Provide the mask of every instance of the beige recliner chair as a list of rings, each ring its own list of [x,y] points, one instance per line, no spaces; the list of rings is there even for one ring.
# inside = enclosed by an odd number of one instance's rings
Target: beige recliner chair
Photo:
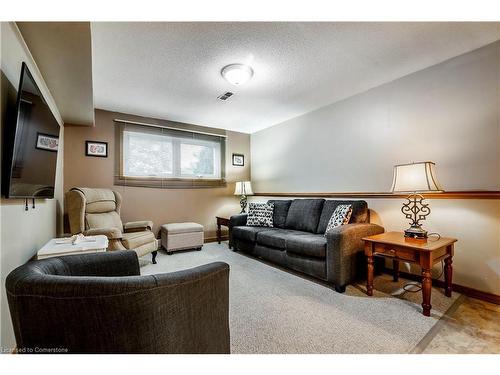
[[[122,200],[121,196],[118,192],[107,189],[81,188],[73,188],[66,193],[66,203],[71,233],[73,234],[82,233],[85,235],[107,235],[109,242],[108,250],[134,250],[140,257],[152,252],[152,262],[156,265],[156,258],[158,247],[158,241],[155,237],[152,231],[153,221],[142,221],[130,222],[123,224],[120,217],[121,202]]]

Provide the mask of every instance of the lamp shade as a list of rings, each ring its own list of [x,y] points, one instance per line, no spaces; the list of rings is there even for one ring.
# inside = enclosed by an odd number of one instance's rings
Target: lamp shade
[[[403,164],[394,166],[394,174],[393,179],[392,192],[442,192],[443,190],[436,177],[435,168],[435,163],[428,161],[424,162],[420,162],[407,164]]]
[[[236,186],[235,190],[234,195],[253,195],[253,193],[250,181],[239,181],[241,182],[236,182]]]

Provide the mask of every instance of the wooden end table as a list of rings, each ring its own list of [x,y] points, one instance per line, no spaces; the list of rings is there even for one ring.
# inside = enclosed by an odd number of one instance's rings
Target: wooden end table
[[[222,235],[221,226],[225,226],[228,227],[229,225],[229,220],[228,218],[220,217],[216,216],[217,227],[216,234],[218,244],[220,244],[222,239]]]
[[[422,281],[422,292],[423,300],[422,305],[423,311],[423,315],[430,316],[431,307],[431,291],[432,285],[431,272],[432,266],[436,263],[444,260],[445,290],[445,295],[451,298],[452,288],[452,259],[454,251],[454,244],[457,240],[453,238],[440,237],[439,239],[429,238],[425,241],[421,240],[405,238],[403,232],[388,232],[381,234],[363,238],[365,242],[365,254],[367,257],[368,266],[367,283],[367,296],[373,296],[373,290],[374,256],[388,258],[393,260],[394,274],[394,280],[397,281],[399,274],[399,261],[407,262],[417,264],[421,267]]]

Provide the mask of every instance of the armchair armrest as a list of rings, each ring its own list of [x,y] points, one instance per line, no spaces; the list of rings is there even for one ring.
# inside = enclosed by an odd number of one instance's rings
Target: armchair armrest
[[[114,228],[110,227],[111,228],[98,228],[90,229],[86,230],[83,234],[86,236],[105,235],[106,235],[109,240],[113,240],[120,239],[122,238],[122,234],[120,230],[118,228]]]
[[[143,220],[145,221],[140,221],[128,222],[124,224],[124,231],[125,233],[141,231],[148,230],[152,230],[153,226],[153,222],[148,220]]]
[[[168,301],[168,308],[156,309],[155,314],[159,322],[169,322],[170,329],[169,333],[174,337],[182,337],[182,342],[184,346],[180,351],[184,353],[230,353],[229,310],[229,265],[223,262],[216,262],[189,269],[171,273],[153,275],[157,282],[157,289],[160,294],[157,298],[161,301]]]
[[[384,228],[376,224],[366,223],[357,223],[351,224],[343,225],[333,229],[326,234],[327,244],[327,252],[326,256],[327,270],[327,277],[328,281],[332,282],[337,286],[342,287],[351,282],[364,273],[365,269],[361,268],[365,265],[364,252],[364,246],[363,237],[379,234],[384,232]]]

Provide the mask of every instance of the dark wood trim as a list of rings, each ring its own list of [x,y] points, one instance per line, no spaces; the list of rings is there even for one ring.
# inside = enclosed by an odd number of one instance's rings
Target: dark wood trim
[[[486,292],[480,291],[476,289],[460,285],[453,283],[452,285],[453,291],[466,295],[466,296],[495,304],[500,305],[500,295],[498,295]],[[421,282],[421,276],[402,271],[399,272],[400,277],[410,280],[414,281]],[[445,282],[441,280],[432,279],[433,286],[436,286],[440,288],[445,288]],[[384,272],[392,275],[394,271],[386,266],[383,270]]]
[[[298,192],[292,193],[270,193],[260,192],[258,193],[254,193],[254,196],[271,197],[305,197],[328,198],[374,198],[397,199],[406,198],[409,194],[395,194],[388,192],[349,192],[311,193]],[[425,193],[421,195],[428,199],[500,199],[500,191],[474,190],[468,191],[449,191],[441,193]]]
[[[218,242],[216,241],[218,241],[217,237],[209,237],[204,239],[204,243]],[[221,237],[221,241],[227,241],[229,239],[228,235],[222,235]]]

